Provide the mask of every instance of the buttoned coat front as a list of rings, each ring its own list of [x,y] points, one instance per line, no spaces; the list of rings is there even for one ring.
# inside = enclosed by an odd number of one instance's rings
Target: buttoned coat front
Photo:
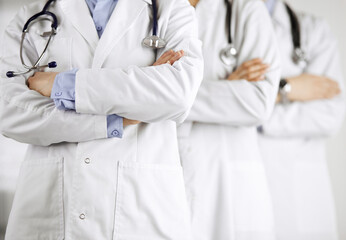
[[[176,125],[185,119],[193,102],[202,78],[203,66],[200,42],[197,37],[197,31],[193,8],[184,0],[163,0],[159,2],[159,35],[167,41],[167,47],[156,52],[142,46],[142,39],[152,34],[152,8],[149,0],[119,0],[101,39],[99,39],[85,0],[58,0],[48,9],[58,15],[59,27],[42,62],[57,61],[58,67],[54,71],[62,72],[74,68],[79,69],[76,79],[76,112],[57,110],[52,100],[28,89],[25,82],[29,75],[8,79],[5,75],[8,70],[22,70],[19,57],[19,51],[22,27],[29,18],[43,8],[45,1],[39,1],[22,8],[6,30],[1,60],[1,129],[5,136],[30,145],[21,169],[6,236],[7,240],[91,239],[95,240],[110,239],[190,239],[189,222],[182,171],[179,158],[176,131]],[[31,26],[24,45],[25,62],[35,63],[47,40],[41,36],[43,32],[50,31],[50,22],[43,20]],[[107,127],[106,116],[110,114],[117,114],[123,117],[141,121],[138,125],[125,127],[123,139],[107,139]],[[185,56],[173,65],[151,66],[162,53],[170,49],[185,51]]]

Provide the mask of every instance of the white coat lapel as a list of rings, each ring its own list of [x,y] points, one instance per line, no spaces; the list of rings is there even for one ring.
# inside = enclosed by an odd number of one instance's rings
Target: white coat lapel
[[[135,23],[138,17],[143,10],[148,6],[149,0],[119,0],[115,9],[98,44],[95,54],[93,65],[94,68],[100,68],[104,62],[107,57],[118,42],[126,33],[130,29],[131,25]]]
[[[84,38],[85,38],[93,49],[95,50],[98,43],[99,39],[95,26],[88,7],[85,0],[61,0],[61,7],[67,18]]]
[[[291,26],[289,15],[288,15],[286,7],[284,3],[280,1],[277,1],[276,6],[275,6],[272,18],[275,23],[275,25],[281,27],[286,30],[287,28],[288,30]]]

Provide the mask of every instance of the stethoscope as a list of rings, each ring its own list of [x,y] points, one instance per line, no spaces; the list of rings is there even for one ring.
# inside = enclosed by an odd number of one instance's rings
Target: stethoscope
[[[299,21],[297,16],[293,10],[291,9],[287,3],[285,3],[286,8],[289,16],[290,17],[291,29],[292,40],[294,49],[293,52],[292,58],[295,64],[302,67],[303,68],[306,66],[307,62],[307,57],[305,51],[302,49],[301,44],[301,34]]]
[[[20,46],[20,56],[21,62],[26,71],[20,72],[8,71],[6,75],[9,79],[18,76],[23,75],[36,70],[40,70],[46,68],[56,68],[57,66],[56,61],[52,61],[45,65],[39,65],[45,55],[53,37],[57,32],[58,23],[58,19],[54,13],[48,11],[48,9],[52,3],[57,0],[48,0],[41,12],[34,15],[26,22],[22,31],[21,41]],[[23,55],[23,51],[24,43],[26,35],[29,31],[29,28],[32,23],[42,16],[46,16],[50,18],[47,19],[52,22],[51,28],[51,32],[46,32],[41,35],[43,37],[48,37],[45,47],[40,55],[38,59],[33,66],[30,66],[25,63]],[[153,34],[143,39],[142,44],[146,47],[151,48],[155,50],[157,49],[164,48],[167,44],[165,40],[161,38],[157,35],[158,23],[158,11],[156,3],[156,0],[152,0],[153,18]]]
[[[294,63],[302,67],[306,67],[307,59],[305,52],[301,49],[301,41],[300,26],[298,18],[294,12],[286,2],[285,4],[286,8],[290,18],[292,35],[292,40],[294,48],[293,53],[292,60],[293,58]],[[220,51],[220,58],[225,65],[232,66],[236,66],[237,56],[238,52],[233,43],[232,34],[231,22],[232,18],[232,6],[233,0],[225,0],[227,7],[227,12],[226,23],[228,34],[228,45]]]
[[[6,75],[7,75],[8,78],[12,78],[18,76],[26,74],[32,71],[39,70],[43,68],[56,68],[58,64],[54,61],[50,62],[46,65],[40,65],[40,63],[43,58],[54,35],[56,34],[58,25],[58,20],[55,14],[47,10],[52,3],[57,0],[48,0],[41,12],[38,13],[34,15],[26,22],[22,31],[22,33],[20,45],[20,56],[21,62],[26,71],[20,72],[8,71]],[[44,49],[40,55],[38,59],[33,66],[30,66],[25,63],[23,56],[23,47],[26,35],[28,32],[29,27],[33,21],[37,20],[38,18],[43,16],[47,16],[50,17],[49,19],[52,23],[50,32],[44,33],[40,36],[47,37],[48,35],[48,41],[47,39],[46,45]]]
[[[222,62],[226,65],[230,66],[234,66],[236,65],[237,57],[238,52],[233,43],[232,34],[231,24],[232,18],[232,13],[233,1],[231,0],[225,0],[226,5],[227,7],[226,26],[228,34],[228,45],[220,51],[220,58]]]

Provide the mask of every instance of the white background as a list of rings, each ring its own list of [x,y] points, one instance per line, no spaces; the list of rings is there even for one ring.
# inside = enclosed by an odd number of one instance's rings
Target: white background
[[[339,224],[339,229],[341,240],[346,240],[346,120],[344,126],[337,135],[328,141],[328,162],[331,174],[336,202]],[[0,136],[0,239],[2,239],[1,234],[4,230],[3,228],[7,220],[15,186],[15,181],[19,170],[20,162],[22,159],[25,146],[4,138]],[[334,33],[339,41],[340,48],[343,64],[344,75],[346,76],[346,0],[287,0],[294,8],[323,17],[328,21]],[[25,3],[33,2],[33,0],[0,0],[0,35],[2,36],[4,30],[9,21],[12,19],[19,6]],[[0,39],[0,47],[4,47]]]

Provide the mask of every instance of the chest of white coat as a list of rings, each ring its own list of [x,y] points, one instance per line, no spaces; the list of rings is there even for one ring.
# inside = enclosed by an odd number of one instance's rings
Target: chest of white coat
[[[76,68],[80,69],[85,68],[92,68],[96,54],[101,55],[96,51],[105,51],[100,45],[106,42],[104,38],[114,38],[115,44],[107,48],[108,53],[101,67],[110,68],[122,68],[134,65],[143,67],[152,65],[155,62],[156,54],[155,50],[146,47],[142,45],[142,40],[151,34],[152,26],[150,15],[147,11],[143,11],[136,21],[141,21],[141,28],[131,26],[124,32],[119,32],[111,36],[103,34],[94,47],[84,38],[68,19],[62,20],[58,28],[57,33],[53,38],[48,47],[47,51],[42,60],[42,63],[45,64],[51,61],[57,61],[58,67],[51,70],[59,72]],[[45,32],[50,31],[50,22],[41,22],[43,23],[33,25],[32,29],[30,29],[30,39],[38,57],[45,48],[48,38],[40,36]],[[105,29],[112,28],[116,31],[117,24],[108,24]],[[113,39],[107,39],[108,41],[113,41]],[[51,71],[48,68],[46,71]],[[92,30],[96,32],[97,29]]]

